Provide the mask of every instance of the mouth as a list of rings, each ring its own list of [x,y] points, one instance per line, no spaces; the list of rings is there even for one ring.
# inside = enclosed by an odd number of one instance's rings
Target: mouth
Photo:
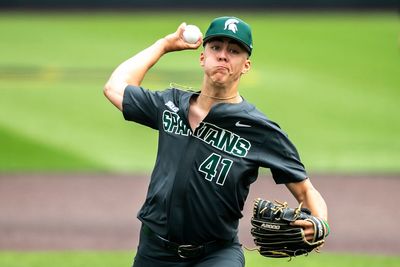
[[[227,72],[229,73],[229,68],[225,66],[217,66],[214,68],[218,71]]]

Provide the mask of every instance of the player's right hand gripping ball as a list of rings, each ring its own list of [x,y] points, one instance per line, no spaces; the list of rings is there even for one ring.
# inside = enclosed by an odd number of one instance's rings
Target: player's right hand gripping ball
[[[251,233],[261,255],[266,257],[279,258],[292,257],[307,254],[312,251],[317,249],[324,244],[327,234],[322,220],[316,217],[312,216],[310,212],[306,209],[300,207],[293,209],[288,207],[287,203],[281,203],[275,200],[275,203],[259,198],[255,200],[253,214],[251,221],[252,226]],[[304,231],[301,227],[290,225],[297,220],[305,220],[309,221],[313,224],[315,233],[312,241],[307,241],[305,237]]]
[[[187,25],[184,30],[183,35],[184,41],[191,44],[195,44],[199,40],[202,35],[201,31],[200,30],[197,26],[193,25]]]

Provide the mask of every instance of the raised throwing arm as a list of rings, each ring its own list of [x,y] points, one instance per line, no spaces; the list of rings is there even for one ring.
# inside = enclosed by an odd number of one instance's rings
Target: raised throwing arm
[[[186,43],[183,39],[183,32],[186,26],[186,23],[182,23],[175,32],[168,35],[158,40],[152,45],[120,64],[114,71],[104,87],[104,94],[118,109],[122,111],[122,102],[125,89],[127,85],[134,85],[139,86],[144,78],[148,70],[166,53],[176,51],[190,49],[196,49],[202,44],[202,37],[194,44]]]

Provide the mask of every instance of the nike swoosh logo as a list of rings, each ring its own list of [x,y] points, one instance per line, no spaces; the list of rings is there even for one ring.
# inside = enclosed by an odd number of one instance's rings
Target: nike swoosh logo
[[[240,121],[237,121],[235,124],[236,127],[252,127],[249,125],[240,123]]]

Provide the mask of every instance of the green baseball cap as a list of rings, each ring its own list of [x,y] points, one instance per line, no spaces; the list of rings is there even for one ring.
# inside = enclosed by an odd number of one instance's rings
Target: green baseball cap
[[[231,38],[237,41],[244,46],[250,56],[253,48],[252,41],[252,35],[250,26],[247,23],[240,19],[235,17],[230,17],[226,16],[224,17],[219,17],[214,19],[211,23],[203,39],[203,47],[211,38],[218,37],[226,37]]]

